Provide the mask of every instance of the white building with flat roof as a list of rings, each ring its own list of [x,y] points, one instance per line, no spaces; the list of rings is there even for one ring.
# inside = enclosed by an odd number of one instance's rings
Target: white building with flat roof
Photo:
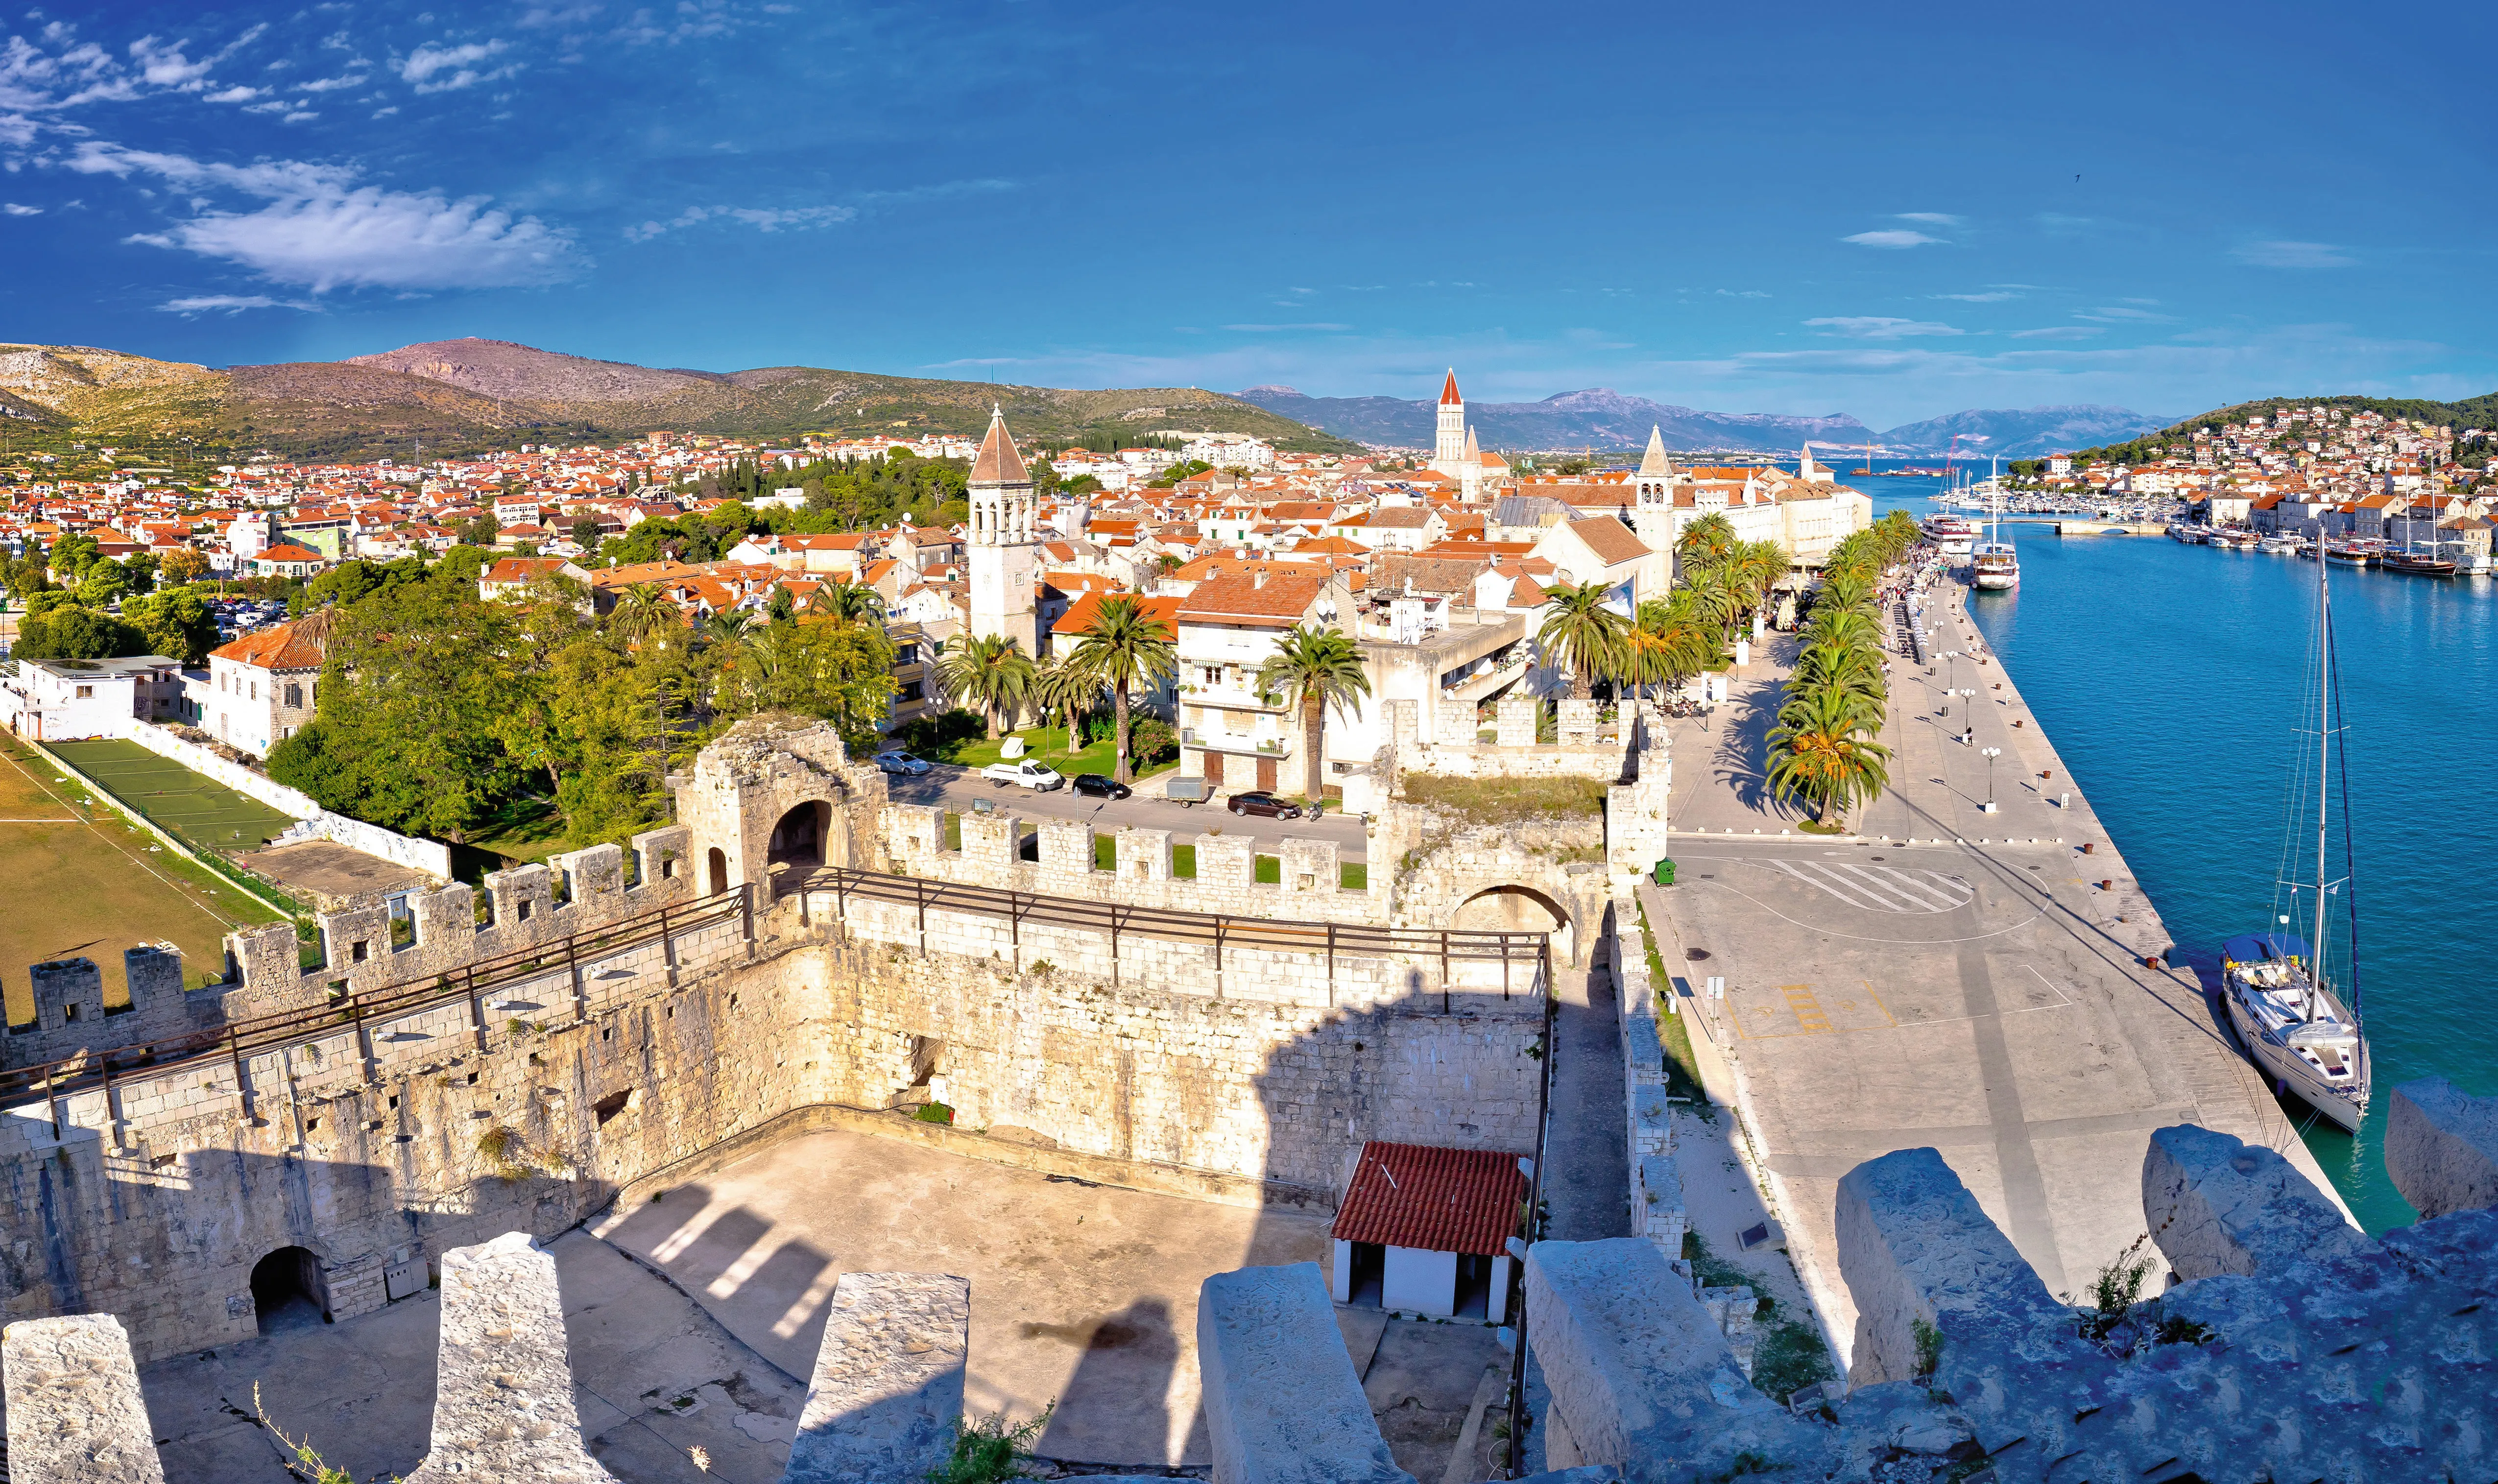
[[[124,735],[133,720],[180,719],[183,700],[183,678],[179,661],[160,655],[95,660],[31,659],[7,662],[0,680],[0,722],[17,736],[42,742]]]

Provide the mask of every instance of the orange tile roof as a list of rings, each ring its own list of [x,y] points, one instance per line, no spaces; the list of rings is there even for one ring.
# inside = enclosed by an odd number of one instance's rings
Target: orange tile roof
[[[1372,1141],[1366,1143],[1330,1233],[1337,1240],[1483,1256],[1503,1255],[1507,1239],[1516,1234],[1527,1184],[1517,1155],[1488,1150],[1463,1150]]]
[[[322,649],[310,640],[298,636],[299,623],[288,623],[258,630],[210,651],[210,659],[219,659],[270,670],[311,670],[320,668],[326,657]]]

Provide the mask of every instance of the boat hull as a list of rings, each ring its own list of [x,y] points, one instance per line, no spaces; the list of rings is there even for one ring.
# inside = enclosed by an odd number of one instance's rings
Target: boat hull
[[[2363,1093],[2358,1101],[2343,1096],[2321,1079],[2313,1069],[2288,1047],[2266,1036],[2237,996],[2225,984],[2223,995],[2233,1033],[2252,1061],[2267,1076],[2275,1089],[2296,1096],[2327,1121],[2354,1135],[2364,1114],[2369,1067],[2365,1043],[2360,1044],[2358,1081]]]
[[[2004,591],[2016,588],[2019,581],[2019,575],[2013,572],[1982,571],[1974,574],[1972,579],[1974,587],[1983,591]]]

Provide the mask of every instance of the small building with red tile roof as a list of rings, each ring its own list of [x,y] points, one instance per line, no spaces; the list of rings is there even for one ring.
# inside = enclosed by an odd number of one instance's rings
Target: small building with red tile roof
[[[1332,1226],[1331,1288],[1336,1302],[1441,1318],[1470,1317],[1496,1324],[1505,1321],[1510,1274],[1507,1241],[1517,1234],[1528,1187],[1524,1160],[1517,1154],[1371,1141],[1365,1143]]]

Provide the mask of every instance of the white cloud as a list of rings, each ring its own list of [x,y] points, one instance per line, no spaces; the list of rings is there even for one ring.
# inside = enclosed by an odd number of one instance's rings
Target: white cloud
[[[1862,232],[1845,237],[1841,241],[1856,244],[1881,248],[1902,249],[1933,244],[1943,244],[1945,241],[1909,229],[1892,229]]]
[[[322,293],[348,286],[417,290],[537,285],[568,278],[587,265],[568,235],[534,218],[490,209],[484,196],[454,200],[437,191],[413,192],[354,185],[351,170],[281,159],[239,166],[89,141],[60,163],[77,172],[123,177],[150,175],[201,194],[224,190],[267,203],[250,211],[205,207],[162,232],[135,235],[130,241],[183,250],[241,265],[271,280]]]
[[[0,203],[0,211],[8,215],[21,217],[42,214],[42,208],[12,202]]]
[[[376,120],[388,117],[400,113],[400,108],[395,105],[375,110],[370,116]]]
[[[188,42],[164,45],[152,34],[129,43],[128,51],[140,68],[142,80],[154,86],[179,89],[197,87],[215,64],[212,58],[192,62],[183,54]]]
[[[1722,289],[1714,290],[1716,296],[1745,299],[1767,299],[1772,297],[1768,292],[1754,290],[1733,291]]]
[[[204,102],[225,104],[247,102],[261,95],[261,89],[244,85],[237,85],[214,92],[204,94]]]
[[[2103,323],[2126,323],[2140,324],[2172,322],[2175,317],[2140,308],[2120,306],[2098,307],[2087,312],[2076,312],[2075,317],[2083,320]]]
[[[419,94],[455,90],[514,75],[519,69],[516,63],[482,72],[474,66],[505,50],[507,44],[499,39],[446,47],[422,45],[397,65],[400,79],[414,85]]]
[[[1977,304],[2005,302],[2022,297],[2019,293],[1999,289],[1984,292],[1952,294],[1938,294],[1928,296],[1934,299]]]
[[[369,79],[366,73],[332,78],[307,80],[290,84],[293,90],[302,93],[318,93],[363,86]]]
[[[320,117],[318,112],[299,110],[285,114],[281,121],[288,124],[300,123]]]
[[[2356,261],[2343,248],[2329,243],[2290,241],[2260,241],[2237,247],[2234,254],[2240,261],[2255,266],[2296,270],[2336,268],[2355,265]]]
[[[1931,212],[1893,213],[1895,219],[1910,221],[1944,227],[1958,227],[1964,223],[1965,218],[1953,214]]]
[[[274,308],[319,311],[318,303],[284,300],[259,295],[248,296],[217,294],[178,298],[158,306],[159,310],[189,315],[218,311],[236,313],[250,309]]]
[[[1919,337],[1954,337],[1966,334],[1959,329],[1943,323],[1915,321],[1901,318],[1869,316],[1835,316],[1809,319],[1804,322],[1808,327],[1822,328],[1833,334],[1852,339],[1890,339]]]

